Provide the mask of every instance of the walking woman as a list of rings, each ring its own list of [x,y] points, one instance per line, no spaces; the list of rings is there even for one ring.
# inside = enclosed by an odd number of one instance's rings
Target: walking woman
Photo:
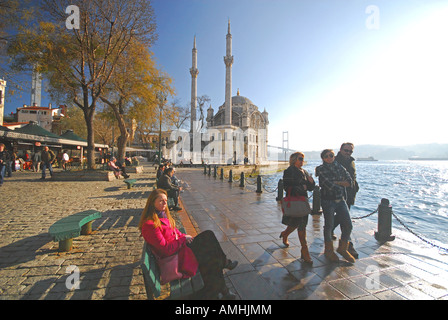
[[[195,237],[181,233],[176,227],[175,221],[171,215],[167,205],[167,192],[162,189],[157,189],[152,191],[148,198],[139,223],[139,228],[145,241],[150,245],[152,250],[160,257],[167,257],[179,252],[179,269],[186,277],[190,277],[195,274],[198,267],[204,282],[204,288],[194,297],[197,299],[235,299],[234,295],[230,293],[225,283],[223,273],[223,269],[233,270],[239,262],[228,259],[222,249],[215,235],[212,231],[205,231],[199,234]]]
[[[312,191],[315,186],[315,182],[308,172],[302,168],[304,161],[304,154],[300,152],[296,152],[291,155],[289,160],[290,166],[283,172],[283,182],[285,191],[292,196],[304,197],[304,201],[308,201],[307,191]],[[308,215],[301,217],[294,217],[283,215],[282,223],[288,227],[279,235],[283,240],[283,244],[288,247],[289,246],[288,237],[295,229],[297,229],[300,243],[301,245],[301,258],[307,263],[312,263],[307,244],[306,235],[306,228],[308,221]]]
[[[339,260],[334,251],[332,236],[335,218],[335,214],[340,224],[341,232],[341,237],[337,251],[340,254],[349,262],[354,263],[355,261],[354,257],[347,251],[348,247],[348,242],[352,229],[352,224],[346,200],[346,187],[353,186],[353,181],[350,175],[344,167],[335,160],[335,152],[330,149],[326,149],[321,152],[321,157],[323,161],[322,165],[316,167],[316,174],[319,178],[319,184],[321,191],[321,204],[324,216],[324,228],[325,256],[331,261],[335,262]]]

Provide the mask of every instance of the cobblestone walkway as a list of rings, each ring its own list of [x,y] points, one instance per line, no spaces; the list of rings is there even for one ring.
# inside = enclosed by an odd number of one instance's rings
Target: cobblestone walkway
[[[78,182],[39,180],[41,173],[25,172],[15,172],[12,178],[7,178],[0,190],[0,233],[0,299],[146,299],[139,263],[143,241],[137,227],[142,210],[155,180],[154,167],[147,167],[143,174],[132,175],[139,180],[134,187],[128,190],[123,180]],[[88,209],[95,209],[102,212],[102,218],[93,222],[94,234],[87,236],[81,236],[73,240],[74,249],[67,253],[58,253],[58,242],[53,242],[48,233],[49,227],[60,218]],[[78,266],[80,274],[80,290],[67,290],[66,282],[72,265]]]

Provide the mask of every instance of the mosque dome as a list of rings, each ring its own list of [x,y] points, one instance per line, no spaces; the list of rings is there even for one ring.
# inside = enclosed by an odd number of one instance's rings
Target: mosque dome
[[[253,102],[249,99],[243,96],[237,95],[232,97],[232,105],[242,105],[246,104],[253,105]]]

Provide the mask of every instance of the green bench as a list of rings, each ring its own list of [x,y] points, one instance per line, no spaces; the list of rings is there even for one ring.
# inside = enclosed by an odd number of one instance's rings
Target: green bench
[[[126,183],[127,187],[127,189],[131,189],[134,184],[136,183],[137,179],[127,179],[123,181],[125,182],[123,183]]]
[[[80,212],[61,219],[53,224],[49,229],[49,233],[52,237],[54,241],[59,241],[59,251],[61,252],[70,251],[72,247],[72,239],[81,235],[89,235],[92,231],[92,221],[101,218],[102,214],[98,211],[94,210],[89,210]]]
[[[148,299],[160,297],[161,293],[160,272],[155,257],[152,252],[150,247],[145,241],[144,243],[141,264],[145,288]],[[170,282],[170,299],[180,299],[191,295],[203,288],[204,284],[199,269],[195,276],[185,279],[175,280]],[[186,232],[182,227],[178,229],[183,233]]]

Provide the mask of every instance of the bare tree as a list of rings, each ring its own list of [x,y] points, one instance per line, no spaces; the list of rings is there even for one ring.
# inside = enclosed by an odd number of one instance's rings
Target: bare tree
[[[24,30],[18,34],[10,50],[15,60],[16,66],[25,65],[32,66],[37,64],[38,70],[48,79],[52,96],[58,96],[72,102],[83,111],[87,129],[87,139],[88,143],[87,152],[88,167],[92,168],[94,164],[94,133],[93,122],[98,101],[114,73],[118,62],[123,53],[133,40],[135,40],[149,47],[156,39],[154,16],[150,1],[144,0],[44,0],[41,8],[48,20],[44,22],[39,22],[34,31]],[[79,8],[79,28],[67,29],[66,22],[68,17],[66,10],[70,4]]]

